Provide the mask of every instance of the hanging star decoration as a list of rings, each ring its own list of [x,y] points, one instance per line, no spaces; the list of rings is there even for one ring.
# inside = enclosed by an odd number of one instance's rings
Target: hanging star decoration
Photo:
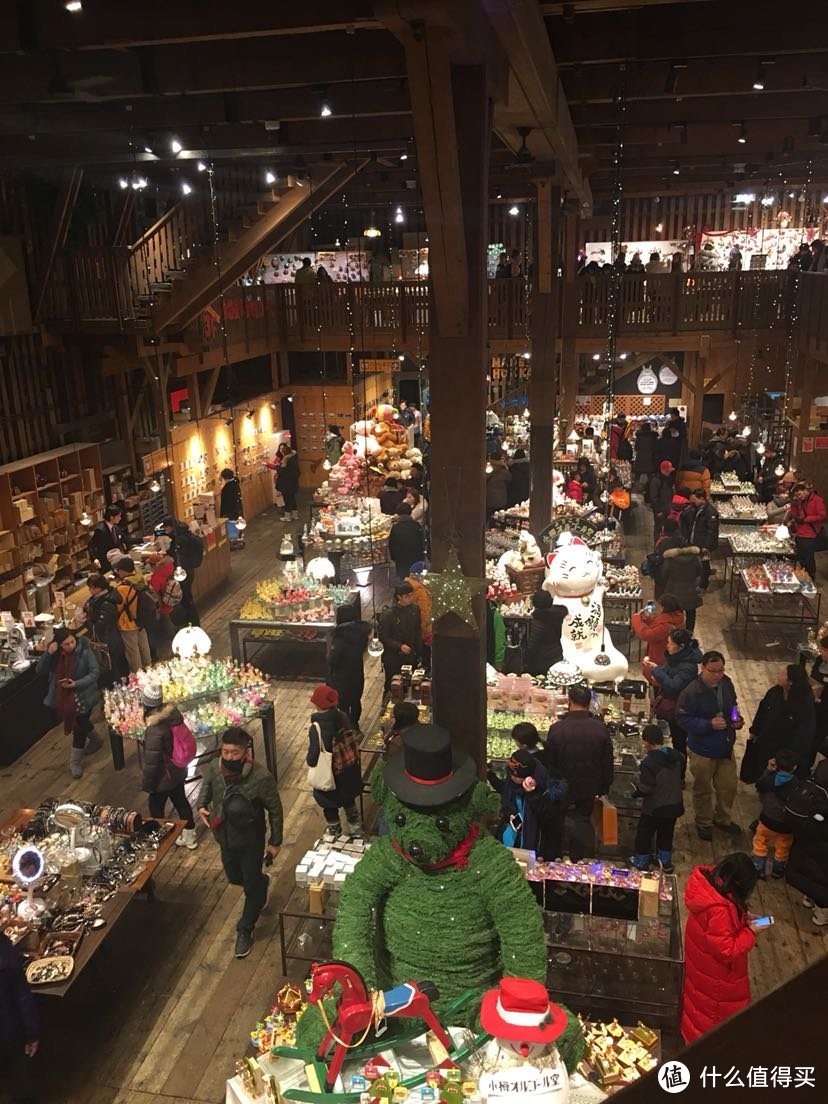
[[[452,546],[448,551],[444,569],[439,573],[428,573],[423,580],[424,585],[431,595],[433,606],[433,622],[435,623],[448,614],[453,613],[472,627],[477,627],[472,607],[472,597],[482,591],[486,585],[486,580],[465,576],[461,566],[456,548]]]

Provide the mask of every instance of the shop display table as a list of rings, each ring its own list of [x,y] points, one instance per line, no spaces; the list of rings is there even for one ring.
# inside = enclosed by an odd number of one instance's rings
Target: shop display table
[[[750,588],[743,571],[735,575],[737,583],[734,628],[743,620],[743,638],[746,642],[750,623],[772,623],[777,625],[806,626],[818,626],[820,622],[821,592],[814,589],[807,591],[800,590],[783,592],[777,591],[760,591]]]
[[[749,482],[743,482],[737,479],[731,480],[713,479],[711,483],[710,492],[711,497],[730,497],[734,495],[756,495],[756,488],[754,484]]]
[[[743,533],[727,535],[727,545],[724,555],[724,565],[723,582],[730,581],[729,598],[733,602],[738,571],[743,564],[758,563],[778,559],[793,561],[795,557],[795,548],[791,540],[778,540],[774,537],[759,531],[754,532],[747,530]]]
[[[332,955],[332,939],[336,905],[328,902],[321,913],[313,913],[308,910],[308,887],[295,886],[285,906],[279,912],[279,933],[282,975],[288,976],[287,961],[292,960],[307,963],[328,960]]]
[[[35,657],[31,666],[18,674],[7,669],[0,672],[4,676],[0,682],[0,709],[3,719],[3,733],[0,742],[0,766],[6,767],[13,763],[30,748],[55,725],[55,714],[43,704],[48,681],[37,674]]]
[[[144,893],[151,901],[154,897],[154,876],[174,845],[185,825],[183,820],[165,820],[163,824],[171,824],[170,830],[160,843],[155,856],[131,882],[118,888],[110,899],[102,904],[101,914],[106,923],[103,927],[86,931],[75,956],[74,968],[68,979],[62,983],[39,985],[34,988],[35,993],[48,996],[61,997],[66,995],[96,955],[129,905],[139,893]],[[25,826],[36,812],[32,809],[19,809],[0,825],[0,833],[10,829],[18,830]],[[60,881],[44,897],[47,901],[56,899],[63,888]]]

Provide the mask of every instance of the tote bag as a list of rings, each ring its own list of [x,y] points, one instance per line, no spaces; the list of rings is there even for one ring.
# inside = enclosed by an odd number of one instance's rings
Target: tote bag
[[[326,750],[323,743],[321,728],[317,722],[313,722],[319,740],[319,757],[316,764],[308,768],[307,781],[312,788],[322,791],[333,791],[335,787],[332,759],[332,753]]]

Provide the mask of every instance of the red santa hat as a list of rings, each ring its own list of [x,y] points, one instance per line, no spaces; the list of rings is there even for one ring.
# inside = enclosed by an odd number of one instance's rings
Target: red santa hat
[[[539,982],[528,979],[508,977],[502,979],[498,989],[488,991],[482,1001],[480,1019],[484,1030],[494,1037],[513,1041],[535,1043],[552,1043],[562,1035],[567,1027],[567,1016],[564,1010],[550,1001],[545,987]]]

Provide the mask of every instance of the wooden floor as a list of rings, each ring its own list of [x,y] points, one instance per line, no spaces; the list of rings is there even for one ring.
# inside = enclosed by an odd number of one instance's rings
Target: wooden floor
[[[324,827],[321,815],[303,783],[310,682],[274,683],[281,792],[285,813],[284,849],[275,865],[271,904],[258,925],[252,954],[243,962],[233,959],[235,924],[240,908],[240,891],[226,886],[215,845],[200,832],[200,847],[194,852],[174,850],[159,874],[156,901],[136,900],[105,944],[106,949],[63,1001],[44,1001],[43,1047],[38,1062],[43,1104],[181,1104],[193,1101],[217,1104],[224,1099],[224,1083],[247,1044],[247,1035],[282,983],[276,913],[291,891],[294,863]],[[106,750],[94,755],[81,782],[73,783],[66,769],[68,751],[62,734],[54,730],[13,766],[0,772],[0,816],[53,794],[144,807],[135,755],[129,754],[125,771],[114,773]],[[733,612],[720,582],[714,579],[699,618],[697,634],[704,648],[723,649],[745,714],[750,715],[781,664],[792,661],[795,636],[754,629],[746,648],[730,629]],[[826,952],[828,942],[784,883],[761,885],[756,908],[776,916],[776,925],[762,936],[750,962],[755,997],[770,990]],[[234,552],[231,582],[221,600],[202,616],[217,655],[228,653],[227,624],[257,579],[278,570],[277,550],[284,526],[271,511],[248,526],[246,550]],[[677,829],[677,867],[682,876],[697,862],[710,862],[734,846],[718,835],[712,844],[701,844],[688,817]],[[367,659],[363,716],[371,719],[379,709],[381,686],[379,661]],[[650,524],[643,516],[630,540],[630,560],[638,563],[648,549]],[[756,795],[741,785],[737,806],[738,819],[746,826],[756,815]]]

